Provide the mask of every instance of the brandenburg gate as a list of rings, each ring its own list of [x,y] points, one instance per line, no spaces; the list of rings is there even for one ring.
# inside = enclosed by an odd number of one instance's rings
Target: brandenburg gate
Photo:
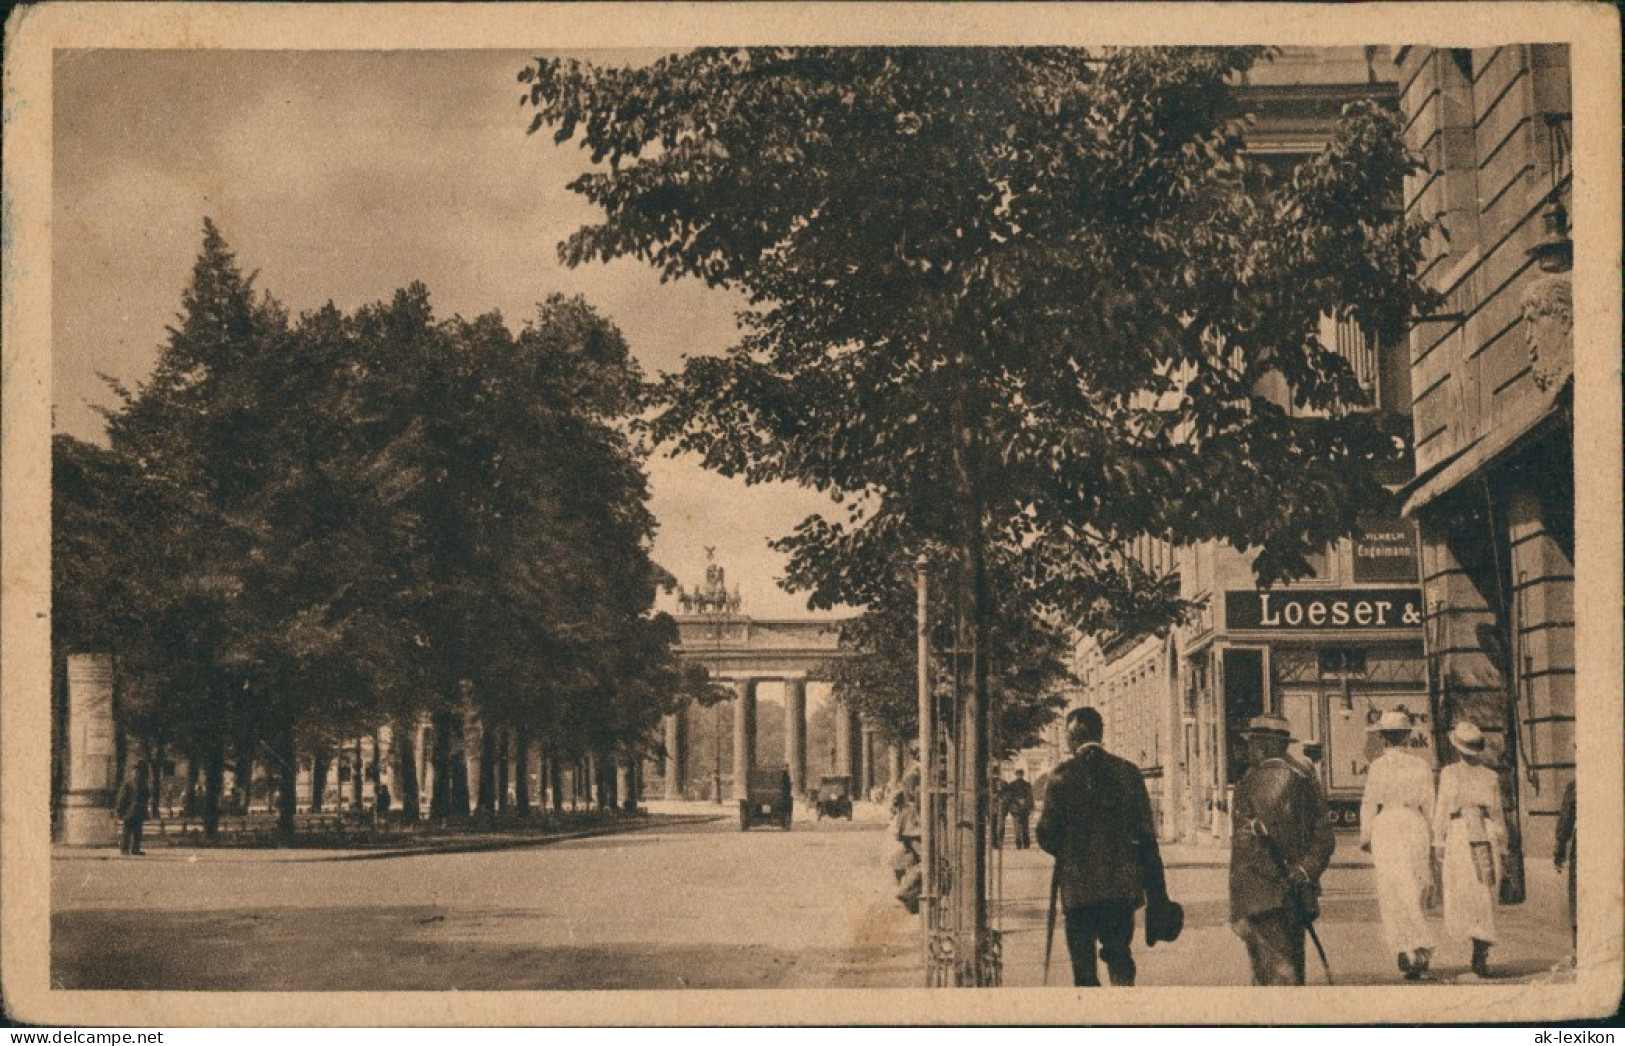
[[[842,619],[756,619],[742,613],[738,588],[728,591],[723,568],[713,561],[708,564],[704,586],[692,591],[678,587],[679,657],[706,666],[714,679],[733,683],[733,775],[735,795],[755,764],[757,688],[763,682],[783,682],[785,698],[784,758],[796,796],[807,790],[807,680],[831,661],[851,656],[838,642]],[[862,787],[867,738],[855,715],[840,709],[836,710],[837,756],[840,772],[851,775],[855,788]],[[686,771],[684,764],[684,712],[667,716],[664,725],[667,756],[666,798],[679,798]],[[714,549],[707,549],[708,558],[714,558]]]

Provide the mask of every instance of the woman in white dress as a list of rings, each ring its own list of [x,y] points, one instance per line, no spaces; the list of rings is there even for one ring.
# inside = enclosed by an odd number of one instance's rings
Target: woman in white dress
[[[1369,729],[1381,735],[1385,751],[1370,764],[1361,807],[1361,848],[1372,853],[1379,910],[1390,953],[1397,954],[1398,965],[1407,980],[1417,980],[1428,970],[1434,941],[1424,913],[1423,896],[1431,882],[1430,831],[1434,802],[1433,775],[1428,763],[1411,751],[1412,723],[1406,711],[1388,711]]]
[[[1478,727],[1469,721],[1457,722],[1448,739],[1460,758],[1441,771],[1434,815],[1434,846],[1443,850],[1442,863],[1445,927],[1448,937],[1472,941],[1472,971],[1480,977],[1488,977],[1488,953],[1496,938],[1495,923],[1496,888],[1503,871],[1506,837],[1498,777],[1487,764],[1485,739]]]

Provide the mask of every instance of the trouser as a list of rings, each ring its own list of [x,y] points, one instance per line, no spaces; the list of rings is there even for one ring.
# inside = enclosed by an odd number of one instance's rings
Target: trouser
[[[1012,814],[1015,820],[1016,832],[1015,844],[1018,849],[1027,849],[1031,845],[1029,828],[1030,816],[1030,811],[1022,811]]]
[[[1248,932],[1245,940],[1252,969],[1253,983],[1259,985],[1303,985],[1305,981],[1305,944],[1306,926],[1300,913],[1283,909],[1251,917],[1247,920]]]
[[[136,818],[123,820],[120,842],[120,852],[127,854],[140,854],[142,847],[142,837],[144,826],[144,818]]]
[[[1073,968],[1075,986],[1100,986],[1096,953],[1106,964],[1111,983],[1117,986],[1132,986],[1135,982],[1136,967],[1130,950],[1135,923],[1133,903],[1125,901],[1109,901],[1066,909],[1065,914],[1066,939]]]

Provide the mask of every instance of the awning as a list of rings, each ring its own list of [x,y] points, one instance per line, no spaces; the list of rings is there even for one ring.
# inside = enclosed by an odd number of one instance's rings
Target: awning
[[[1402,514],[1410,517],[1475,474],[1504,457],[1538,429],[1572,422],[1572,376],[1550,396],[1533,401],[1537,406],[1522,417],[1496,427],[1435,464],[1400,489],[1400,496],[1405,499]]]

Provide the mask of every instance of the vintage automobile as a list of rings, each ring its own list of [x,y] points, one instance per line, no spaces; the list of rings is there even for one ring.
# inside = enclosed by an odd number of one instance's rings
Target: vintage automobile
[[[791,830],[793,810],[793,800],[788,769],[781,768],[756,768],[749,772],[746,793],[739,801],[741,830],[746,831],[759,824],[775,824],[784,830]]]
[[[813,801],[818,819],[844,817],[850,821],[853,817],[853,803],[851,795],[851,777],[843,776],[823,776],[813,794]]]

